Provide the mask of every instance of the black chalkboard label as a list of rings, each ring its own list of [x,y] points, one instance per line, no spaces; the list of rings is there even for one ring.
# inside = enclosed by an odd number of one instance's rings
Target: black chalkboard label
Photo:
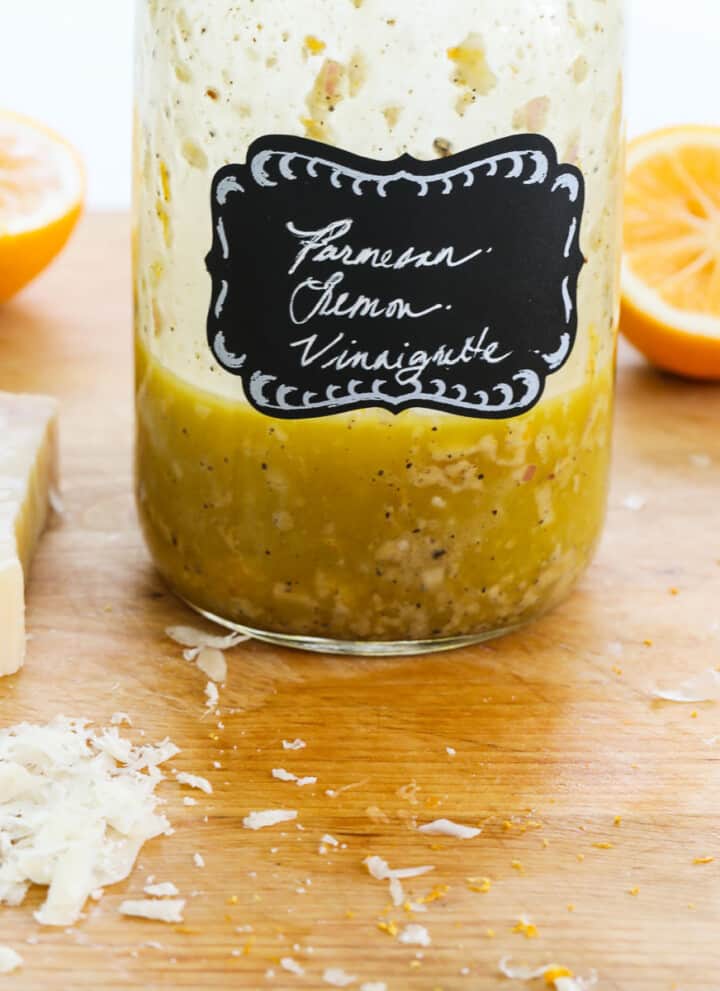
[[[577,329],[577,281],[584,261],[579,244],[584,198],[583,174],[575,167],[559,164],[553,143],[541,135],[523,135],[501,139],[438,161],[426,162],[406,156],[394,161],[375,161],[299,137],[265,136],[251,145],[246,164],[225,166],[215,175],[212,191],[214,243],[206,262],[214,284],[208,322],[208,342],[217,361],[227,372],[241,376],[249,403],[260,412],[278,418],[315,418],[366,407],[381,407],[396,413],[410,407],[424,407],[478,418],[508,418],[532,409],[542,395],[547,377],[562,367],[572,351]]]

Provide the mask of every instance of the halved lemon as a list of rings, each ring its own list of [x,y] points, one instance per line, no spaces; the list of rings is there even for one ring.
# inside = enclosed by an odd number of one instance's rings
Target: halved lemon
[[[36,121],[5,111],[0,111],[0,302],[5,301],[21,289],[49,264],[65,244],[80,216],[85,193],[85,174],[79,155],[65,140]]]
[[[678,374],[699,379],[720,379],[720,128],[689,125],[671,128],[648,134],[631,142],[628,149],[628,172],[625,197],[622,312],[621,328],[626,337],[655,365]]]

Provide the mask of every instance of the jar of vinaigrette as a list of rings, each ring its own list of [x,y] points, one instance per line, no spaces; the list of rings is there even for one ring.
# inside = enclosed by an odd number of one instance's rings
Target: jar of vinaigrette
[[[622,0],[444,0],[441,17],[434,0],[139,0],[134,225],[137,395],[136,500],[153,561],[170,587],[195,610],[220,623],[276,643],[342,653],[393,654],[440,650],[497,636],[529,622],[565,598],[589,562],[602,528],[607,490],[617,318],[622,147]]]

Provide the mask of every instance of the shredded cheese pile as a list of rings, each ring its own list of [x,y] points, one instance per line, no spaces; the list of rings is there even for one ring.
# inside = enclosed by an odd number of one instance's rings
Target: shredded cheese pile
[[[19,906],[32,883],[49,887],[47,898],[34,917],[43,925],[68,926],[77,921],[91,892],[127,878],[145,841],[171,830],[167,818],[156,811],[159,800],[154,792],[163,776],[157,767],[180,751],[168,739],[156,746],[135,746],[119,735],[117,728],[93,732],[85,720],[59,717],[47,725],[22,724],[0,731],[0,903]]]

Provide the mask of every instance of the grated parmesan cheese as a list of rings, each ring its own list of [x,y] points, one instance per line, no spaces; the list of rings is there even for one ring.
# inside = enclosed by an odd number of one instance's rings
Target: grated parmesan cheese
[[[481,828],[470,827],[456,823],[447,819],[439,819],[425,825],[418,827],[418,831],[427,835],[441,835],[461,839],[470,839],[474,838],[482,832]]]
[[[377,856],[370,856],[363,861],[372,877],[378,880],[388,880],[390,893],[393,903],[396,907],[402,905],[405,900],[404,891],[400,880],[421,876],[434,870],[434,866],[424,866],[416,868],[399,869],[395,870],[391,869],[385,860]]]
[[[387,987],[386,983],[382,982],[364,982],[360,987],[360,991],[387,991]]]
[[[171,830],[167,818],[155,812],[158,802],[154,790],[163,777],[157,766],[180,751],[168,739],[156,747],[136,746],[119,737],[117,728],[91,731],[86,720],[58,717],[46,726],[24,723],[0,732],[0,902],[11,905],[21,904],[31,883],[48,886],[47,898],[34,917],[43,925],[70,926],[78,920],[90,893],[127,878],[145,841]]]
[[[431,938],[426,928],[418,924],[409,924],[400,932],[397,938],[401,944],[410,945],[416,945],[428,948],[431,944]]]
[[[248,814],[243,820],[243,826],[248,829],[257,830],[273,826],[277,824],[294,820],[298,814],[296,810],[267,810],[263,811],[254,811]]]
[[[291,957],[283,957],[280,962],[281,967],[285,970],[298,976],[304,976],[305,972],[304,968],[296,961]]]
[[[194,864],[197,868],[205,868],[205,860],[199,852],[195,852],[193,856],[193,860]]]
[[[162,883],[150,883],[144,887],[144,893],[150,896],[156,897],[177,896],[179,892],[176,886],[171,882],[166,882]]]
[[[327,968],[323,974],[323,981],[330,985],[343,988],[351,985],[357,980],[356,976],[349,974],[341,968]]]
[[[23,958],[14,950],[10,947],[0,946],[0,974],[8,974],[13,972],[23,965]]]
[[[181,772],[177,774],[176,780],[179,784],[203,791],[207,794],[212,794],[213,790],[212,786],[208,780],[200,776],[190,774],[186,772]]]
[[[307,745],[304,740],[299,738],[293,741],[289,741],[283,740],[282,745],[284,750],[296,751],[299,750],[304,749]]]
[[[293,773],[281,768],[272,769],[272,774],[273,778],[286,782],[294,782],[299,788],[317,783],[317,777],[311,776],[299,777]]]
[[[181,923],[183,919],[183,911],[186,901],[182,899],[168,899],[160,900],[146,899],[144,900],[124,900],[119,907],[119,911],[122,915],[169,923]]]

